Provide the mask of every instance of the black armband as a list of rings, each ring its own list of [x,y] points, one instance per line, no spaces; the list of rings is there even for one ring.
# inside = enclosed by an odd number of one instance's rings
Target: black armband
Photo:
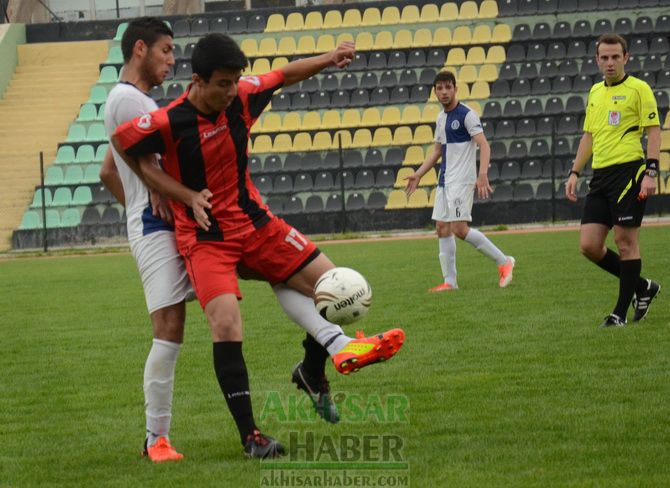
[[[646,170],[649,170],[658,171],[659,167],[659,159],[647,158],[646,161]]]

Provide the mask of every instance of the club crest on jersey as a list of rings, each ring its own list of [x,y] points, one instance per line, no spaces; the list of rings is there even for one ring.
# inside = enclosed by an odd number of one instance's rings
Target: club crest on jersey
[[[612,126],[616,126],[619,125],[621,117],[621,112],[619,111],[609,111],[608,116],[608,124]]]
[[[152,125],[152,118],[150,114],[145,114],[139,118],[138,123],[137,121],[137,126],[142,129],[149,129]]]
[[[260,87],[260,79],[256,76],[243,76],[242,79],[258,87],[259,85]]]
[[[455,120],[451,122],[451,126],[450,126],[452,130],[458,130],[460,126],[460,124],[459,120]]]

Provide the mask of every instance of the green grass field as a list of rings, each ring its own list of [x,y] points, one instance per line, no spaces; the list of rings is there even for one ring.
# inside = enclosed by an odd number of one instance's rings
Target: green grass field
[[[597,328],[615,302],[618,282],[579,255],[576,231],[495,235],[491,238],[506,252],[518,258],[513,286],[498,290],[495,266],[464,243],[458,243],[459,291],[435,296],[425,292],[440,280],[436,239],[368,241],[320,246],[335,262],[358,269],[370,280],[374,293],[373,308],[360,325],[368,334],[400,325],[408,334],[404,349],[392,360],[344,378],[328,366],[331,385],[341,401],[344,421],[335,426],[300,415],[283,416],[268,407],[271,398],[288,405],[303,398],[290,382],[290,371],[301,356],[302,332],[285,318],[267,284],[243,282],[246,356],[257,419],[265,431],[289,444],[291,437],[334,440],[386,434],[402,440],[402,459],[410,468],[388,486],[443,487],[670,487],[670,380],[670,310],[662,294],[643,323],[615,330]],[[179,464],[154,465],[139,456],[144,434],[142,371],[151,336],[139,280],[131,256],[123,254],[0,261],[1,380],[0,385],[0,486],[202,486],[261,487],[268,466],[243,458],[235,429],[213,374],[210,334],[199,305],[189,304],[186,338],[178,364],[171,439],[187,459]],[[670,255],[667,250],[668,227],[652,227],[642,232],[643,272],[670,288]],[[379,414],[396,399],[407,400],[405,416]],[[289,459],[283,467],[298,475],[308,472]],[[347,408],[347,398],[366,405],[363,412]],[[374,476],[393,474],[392,470],[374,470]]]

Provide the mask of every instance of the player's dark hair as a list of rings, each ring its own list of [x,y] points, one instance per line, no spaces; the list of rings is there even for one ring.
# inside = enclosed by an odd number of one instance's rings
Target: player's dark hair
[[[200,76],[207,83],[216,69],[232,70],[244,70],[248,65],[248,59],[234,39],[224,34],[216,33],[211,33],[201,38],[196,45],[192,53],[191,62],[192,71]]]
[[[456,79],[454,74],[450,71],[442,71],[436,74],[433,85],[434,88],[438,82],[451,83],[453,87],[456,87]]]
[[[611,34],[604,34],[599,37],[597,41],[596,48],[596,54],[598,54],[598,49],[601,43],[613,45],[616,44],[620,44],[623,50],[623,54],[626,55],[627,51],[627,43],[625,39],[621,36],[617,34],[609,33]]]
[[[123,35],[121,42],[121,48],[125,64],[132,58],[133,48],[138,40],[142,40],[149,48],[157,41],[160,36],[164,36],[174,37],[173,30],[163,21],[154,17],[143,17],[132,20],[129,24]]]

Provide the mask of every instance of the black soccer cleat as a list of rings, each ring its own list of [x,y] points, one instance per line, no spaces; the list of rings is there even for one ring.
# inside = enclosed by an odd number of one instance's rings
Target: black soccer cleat
[[[660,284],[648,279],[647,280],[647,288],[640,294],[635,296],[633,300],[634,314],[633,321],[638,322],[646,317],[651,303],[654,298],[657,297],[660,292],[661,288]]]
[[[253,433],[248,435],[244,448],[244,452],[247,457],[263,459],[276,458],[282,456],[285,452],[284,446],[275,439],[263,434],[258,430],[254,430]]]
[[[626,320],[621,318],[617,315],[612,313],[606,317],[600,327],[622,327],[626,326]]]
[[[309,375],[306,371],[302,362],[298,362],[292,373],[292,382],[296,384],[298,389],[305,391],[311,400],[315,410],[319,416],[328,422],[333,423],[338,423],[340,419],[336,404],[334,403],[330,394],[330,389],[328,381],[325,375],[319,380]]]

